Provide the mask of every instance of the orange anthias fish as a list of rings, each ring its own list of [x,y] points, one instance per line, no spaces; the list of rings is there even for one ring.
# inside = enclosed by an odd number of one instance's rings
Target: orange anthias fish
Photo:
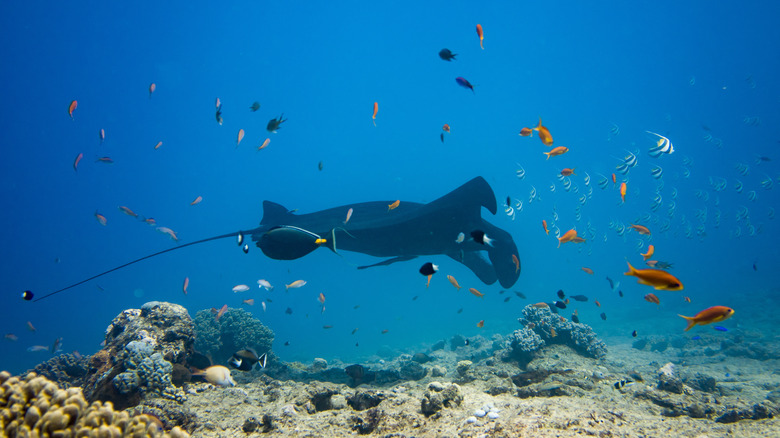
[[[449,125],[445,123],[442,128],[443,131],[449,133],[450,131],[450,127]]]
[[[547,146],[552,146],[553,142],[553,139],[549,131],[546,127],[542,126],[542,121],[540,117],[537,127],[532,129],[538,131],[541,141]]]
[[[623,203],[625,203],[625,199],[627,188],[627,186],[625,182],[622,182],[620,186],[620,192],[621,198]]]
[[[558,247],[559,247],[564,243],[575,241],[578,238],[576,229],[572,229],[563,234],[564,235],[559,238],[558,237],[559,243]]]
[[[373,113],[372,117],[373,125],[376,126],[376,118],[378,111],[378,102],[374,102],[373,107]]]
[[[654,253],[654,245],[649,245],[646,253],[640,253],[646,262]]]
[[[154,149],[156,150],[160,148],[164,142],[160,141],[155,145]]]
[[[102,226],[106,226],[107,224],[107,219],[102,215],[95,211],[94,215],[96,219]]]
[[[660,300],[655,294],[651,293],[648,294],[644,296],[644,298],[647,301],[655,304],[660,305]]]
[[[219,320],[224,314],[228,309],[228,308],[227,304],[224,304],[217,312],[215,317],[215,321],[219,321]]]
[[[685,302],[689,303],[691,302],[691,298],[687,296],[684,296],[683,298]]]
[[[184,294],[187,295],[188,291],[189,279],[188,277],[185,277],[182,289]]]
[[[478,329],[479,328],[483,328],[484,326],[484,320],[480,320],[477,324]]]
[[[539,302],[532,305],[533,307],[538,308],[549,308],[549,306],[548,304],[543,302]]]
[[[149,97],[150,99],[153,93],[156,89],[156,85],[155,83],[151,83],[148,90],[149,90]]]
[[[697,325],[705,325],[726,320],[733,316],[735,311],[731,308],[724,306],[713,306],[698,313],[693,317],[689,317],[681,315],[677,315],[687,320],[688,324],[684,331],[688,331],[693,327]]]
[[[345,220],[342,222],[346,225],[349,221],[353,213],[353,208],[349,208],[347,212]]]
[[[291,288],[299,288],[305,285],[307,282],[303,280],[297,280],[289,284],[285,285],[286,290],[288,290]]]
[[[123,206],[120,206],[117,208],[125,214],[132,217],[136,218],[140,215],[137,214],[127,207]]]
[[[167,227],[156,227],[157,231],[168,235],[172,240],[177,241],[179,240],[176,233],[171,229]]]
[[[546,220],[543,219],[542,222],[543,228],[546,234],[549,235],[549,231],[548,229]]]
[[[582,270],[588,274],[593,275],[594,273],[594,271],[590,268],[586,267],[582,267],[581,270]]]
[[[396,200],[396,201],[388,205],[388,211],[392,210],[396,208],[400,205],[400,200]]]
[[[613,185],[616,184],[616,176],[613,172],[611,175],[611,180],[612,178]]]
[[[246,299],[242,301],[243,303],[248,305],[251,306],[254,304],[254,299]]]
[[[594,303],[598,306],[596,307],[601,307],[601,303],[597,300],[594,300]]]
[[[73,100],[69,105],[68,112],[69,116],[74,120],[73,113],[77,107],[78,104],[76,100]]]
[[[191,205],[195,205],[200,203],[201,201],[202,203],[202,196],[198,196],[189,204]]]
[[[245,133],[244,129],[240,129],[238,132],[237,139],[237,148],[244,137]]]
[[[476,27],[476,31],[478,36],[480,40],[480,48],[484,50],[483,42],[484,38],[483,31],[481,24],[477,24]]]
[[[318,297],[318,302],[319,300],[320,304],[324,304],[325,300],[325,297],[323,293],[320,293]]]
[[[36,331],[36,329],[30,321],[27,321],[27,326],[29,331],[34,332]]]
[[[515,273],[517,273],[520,269],[520,262],[518,258],[515,254],[512,254],[512,260],[516,268]]]
[[[105,129],[100,129],[99,133],[100,143],[102,144],[104,142],[105,138]]]
[[[447,278],[452,285],[458,290],[462,288],[462,286],[460,286],[455,278],[451,275],[447,275]]]
[[[561,155],[569,151],[570,150],[566,147],[560,146],[562,147],[557,147],[553,148],[550,152],[544,152],[545,156],[546,154],[548,160],[552,157]]]
[[[576,175],[575,170],[577,168],[565,168],[561,170],[560,174],[563,176],[567,176]]]
[[[77,171],[77,168],[79,163],[83,157],[83,153],[79,153],[75,159],[73,165],[74,171]]]
[[[628,265],[629,271],[623,274],[629,276],[634,276],[638,278],[638,283],[652,286],[657,290],[661,290],[678,291],[683,289],[683,285],[677,278],[665,271],[657,269],[644,269],[636,270],[629,262]]]
[[[532,129],[527,127],[523,127],[520,132],[519,135],[524,137],[528,137],[532,135],[533,130]]]
[[[270,138],[266,138],[264,142],[258,147],[258,151],[263,149],[269,145],[270,143]]]
[[[481,298],[484,297],[484,294],[478,291],[477,289],[473,288],[469,288],[469,292],[476,296]]]
[[[631,224],[630,227],[637,231],[639,234],[644,235],[649,235],[651,234],[650,230],[646,227],[642,225]]]

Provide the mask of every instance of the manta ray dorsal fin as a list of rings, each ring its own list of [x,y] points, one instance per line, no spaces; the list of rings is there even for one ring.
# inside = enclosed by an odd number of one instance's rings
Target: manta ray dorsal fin
[[[427,204],[423,207],[426,212],[440,212],[456,210],[461,210],[467,212],[471,215],[475,215],[481,218],[480,208],[484,207],[494,215],[497,213],[497,204],[494,192],[488,183],[481,177],[476,177],[447,194]]]
[[[263,201],[263,217],[260,223],[262,225],[269,225],[276,226],[282,224],[289,223],[289,218],[294,216],[287,208],[277,203],[265,200],[267,201]]]

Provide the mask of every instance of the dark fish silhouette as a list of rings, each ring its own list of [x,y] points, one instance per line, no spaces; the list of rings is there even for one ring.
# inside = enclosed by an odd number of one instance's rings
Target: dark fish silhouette
[[[288,119],[283,119],[283,114],[282,114],[278,117],[280,118],[275,118],[270,120],[267,125],[267,130],[270,132],[275,133],[280,127],[281,123],[285,122]]]
[[[481,177],[476,177],[453,191],[427,204],[406,201],[390,212],[387,207],[392,201],[380,201],[351,204],[311,213],[298,215],[281,205],[268,201],[263,202],[264,214],[259,227],[245,231],[236,231],[187,243],[142,257],[37,298],[35,302],[154,256],[201,243],[227,238],[250,237],[267,257],[277,260],[291,260],[300,258],[323,246],[338,254],[341,250],[358,252],[373,256],[390,258],[372,265],[357,267],[362,269],[410,260],[419,256],[446,255],[466,266],[485,284],[500,283],[502,287],[509,288],[516,283],[520,273],[511,257],[518,254],[517,246],[509,233],[491,224],[480,216],[483,207],[495,215],[497,211],[495,195],[487,182]],[[456,243],[453,237],[467,229],[480,229],[491,236],[491,246],[471,241]],[[355,212],[347,230],[343,228],[344,212],[351,207]]]
[[[445,48],[443,48],[439,53],[439,57],[443,60],[450,62],[449,61],[456,59],[457,54],[452,53],[449,49]]]
[[[474,92],[474,88],[472,84],[469,81],[462,77],[457,77],[456,79],[456,83],[461,86],[465,88],[471,89],[472,92]]]

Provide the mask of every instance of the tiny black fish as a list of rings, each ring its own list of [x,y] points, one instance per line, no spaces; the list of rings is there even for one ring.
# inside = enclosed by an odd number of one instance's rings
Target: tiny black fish
[[[625,386],[630,384],[634,382],[632,381],[627,379],[625,380],[621,380],[614,383],[613,386],[614,388],[619,390]]]
[[[250,110],[253,112],[255,112],[259,110],[261,106],[259,102],[255,101],[250,107]]]
[[[607,318],[606,314],[603,311],[600,315],[600,316],[602,320],[606,320]]]
[[[440,135],[440,139],[443,144],[444,141],[444,135],[442,132]]]
[[[454,59],[456,59],[457,54],[452,53],[449,49],[445,48],[442,48],[439,53],[439,57],[443,60],[448,61],[448,62]]]
[[[469,341],[467,338],[464,343],[464,345],[468,346],[470,342]]]
[[[607,276],[606,278],[610,285],[610,288],[613,289],[615,288],[613,280],[609,277]]]
[[[754,264],[752,266],[754,271],[757,271],[757,267],[756,263],[752,263]]]
[[[25,290],[21,295],[22,299],[28,301],[33,300],[34,294],[33,292],[29,290]]]
[[[500,290],[499,293],[499,295],[503,294],[507,291],[503,290]]]
[[[416,301],[419,297],[420,296],[414,296],[412,299],[412,301]]]
[[[318,170],[321,171],[323,170],[324,165],[322,161],[319,161],[318,166]]]
[[[460,314],[463,312],[463,308],[459,308],[461,309],[458,309],[457,313]]]
[[[432,275],[438,271],[438,266],[430,262],[426,262],[428,263],[423,264],[419,271],[422,275],[427,276]]]
[[[249,252],[249,248],[248,244],[245,244],[242,249],[245,254],[247,254]]]
[[[588,297],[583,295],[573,295],[575,296],[571,296],[570,298],[575,300],[576,301],[584,302],[588,301]]]
[[[573,314],[571,318],[572,322],[576,323],[580,323],[580,321],[578,317],[578,316]]]
[[[634,330],[631,335],[633,336],[631,337],[637,337],[637,332],[638,331]]]
[[[554,301],[554,306],[559,308],[562,309],[566,309],[566,307],[567,307],[565,303],[561,301]]]
[[[526,296],[521,292],[517,291],[513,292],[520,298],[522,299],[526,299]]]
[[[560,290],[557,291],[557,295],[560,299],[564,299],[565,298],[565,294],[564,291]],[[572,298],[574,298],[573,296]]]
[[[504,300],[505,303],[509,301],[511,298],[512,297],[506,297]]]
[[[268,122],[267,126],[267,130],[270,132],[274,133],[279,129],[281,124],[286,121],[287,121],[287,119],[283,119],[283,114],[276,118],[272,119]]]
[[[511,206],[511,200],[510,196],[507,196],[506,200],[506,204],[507,206]]]
[[[622,291],[623,290],[619,290],[619,295],[621,298],[625,296],[624,295]]]
[[[285,346],[289,346],[290,344],[289,340],[288,342],[287,340],[283,345]]]
[[[286,314],[290,315],[294,312],[293,311],[289,306],[285,311]]]

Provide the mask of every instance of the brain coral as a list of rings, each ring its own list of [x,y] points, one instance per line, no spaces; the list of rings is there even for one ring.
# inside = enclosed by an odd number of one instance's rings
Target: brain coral
[[[227,361],[235,351],[248,347],[253,349],[259,354],[269,352],[274,338],[274,333],[260,321],[254,318],[252,314],[242,309],[229,309],[217,320],[210,310],[202,310],[198,312],[193,320],[195,328],[195,349],[204,354],[211,355],[215,363],[221,364]]]
[[[108,437],[170,437],[174,438],[189,437],[188,433],[175,426],[170,432],[162,431],[160,426],[152,417],[145,415],[130,416],[127,412],[114,410],[110,402],[88,404],[79,388],[60,389],[55,383],[33,373],[29,373],[24,378],[14,377],[4,370],[0,375],[0,432],[3,436],[26,437]]]

